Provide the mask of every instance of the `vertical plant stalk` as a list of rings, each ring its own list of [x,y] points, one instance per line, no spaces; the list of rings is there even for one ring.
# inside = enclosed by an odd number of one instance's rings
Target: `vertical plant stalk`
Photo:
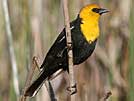
[[[70,86],[71,101],[75,101],[75,94],[72,93],[76,92],[76,88],[74,87],[73,89],[73,86],[75,86],[75,80],[73,66],[73,57],[72,44],[71,35],[69,19],[68,6],[68,0],[63,0],[63,6],[64,12],[64,16],[66,31],[66,37],[67,43],[68,53],[68,57],[69,71]]]
[[[7,0],[2,0],[3,10],[5,21],[6,30],[6,34],[7,38],[9,51],[11,64],[12,70],[13,80],[13,84],[14,88],[17,98],[18,100],[19,98],[20,93],[19,90],[19,85],[17,67],[17,63],[16,62],[14,49],[13,45],[13,41],[11,27],[9,15],[8,6]]]

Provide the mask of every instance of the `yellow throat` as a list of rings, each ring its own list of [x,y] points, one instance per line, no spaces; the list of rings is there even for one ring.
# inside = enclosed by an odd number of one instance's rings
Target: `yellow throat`
[[[81,9],[80,13],[80,17],[82,20],[82,24],[80,25],[81,29],[82,32],[88,42],[91,43],[96,40],[99,36],[99,21],[100,15],[92,11],[92,7],[93,8],[97,7],[98,9],[98,5],[94,4],[90,5],[88,5]]]

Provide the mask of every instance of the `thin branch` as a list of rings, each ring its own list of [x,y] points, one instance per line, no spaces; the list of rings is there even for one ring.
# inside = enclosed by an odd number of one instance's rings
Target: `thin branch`
[[[14,49],[13,45],[13,41],[11,27],[9,13],[8,8],[8,4],[7,0],[2,0],[3,10],[5,21],[6,28],[6,32],[8,44],[9,51],[11,64],[12,66],[12,70],[13,74],[12,72],[13,78],[13,83],[15,91],[17,98],[18,100],[19,98],[20,93],[19,88],[18,74],[17,70],[18,72],[17,67],[17,63],[16,62]]]
[[[64,12],[64,16],[66,28],[66,36],[68,51],[69,49],[68,55],[68,59],[69,69],[70,83],[70,87],[71,101],[74,101],[75,99],[75,95],[74,94],[76,91],[76,87],[74,87],[76,83],[75,82],[74,72],[73,67],[73,57],[72,44],[71,35],[69,19],[68,6],[68,0],[63,0],[63,6]]]

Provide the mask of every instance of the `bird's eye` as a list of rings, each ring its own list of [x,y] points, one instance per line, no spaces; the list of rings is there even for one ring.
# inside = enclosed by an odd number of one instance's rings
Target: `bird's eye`
[[[100,9],[98,8],[93,8],[92,11],[96,13],[99,13]]]

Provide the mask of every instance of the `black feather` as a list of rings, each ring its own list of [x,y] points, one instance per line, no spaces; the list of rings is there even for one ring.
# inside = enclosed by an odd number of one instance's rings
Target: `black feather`
[[[26,96],[33,96],[34,92],[40,88],[45,79],[50,76],[58,70],[62,68],[63,70],[67,70],[68,71],[68,52],[66,44],[66,35],[65,30],[64,28],[62,32],[61,32],[56,40],[48,52],[40,68],[44,69],[43,70],[41,73],[41,74],[37,80],[30,86],[26,92]],[[85,61],[92,53],[94,51],[97,39],[93,42],[90,44],[86,39],[82,33],[80,27],[81,22],[81,18],[79,18],[79,14],[77,18],[77,19],[70,23],[71,27],[73,26],[75,27],[71,29],[72,40],[73,50],[73,59],[74,65],[80,64],[81,63]],[[62,42],[61,40],[62,38]]]

